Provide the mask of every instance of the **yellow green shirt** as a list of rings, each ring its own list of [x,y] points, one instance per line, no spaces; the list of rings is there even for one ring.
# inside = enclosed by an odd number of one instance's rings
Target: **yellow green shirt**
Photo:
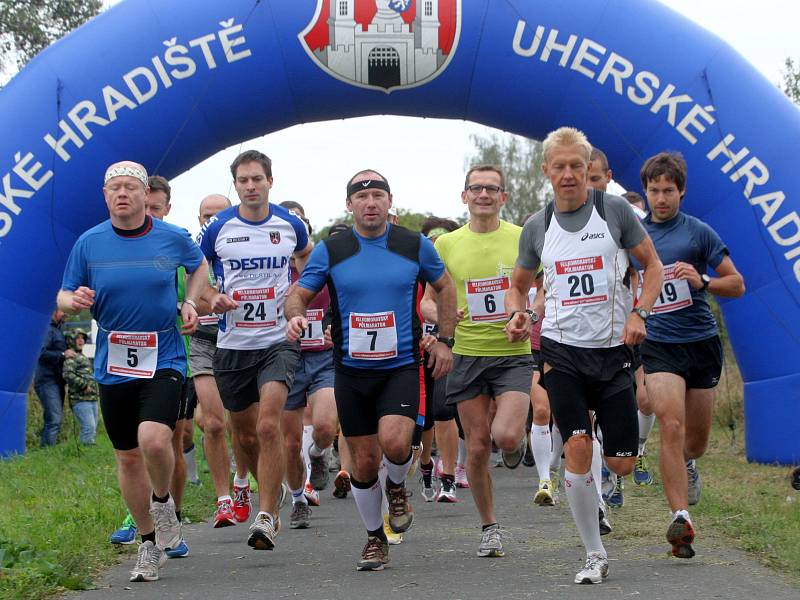
[[[471,231],[468,224],[453,232],[440,236],[435,243],[435,247],[445,264],[456,286],[458,308],[465,311],[465,317],[456,325],[454,354],[470,356],[512,356],[530,354],[530,345],[528,341],[509,343],[503,330],[507,320],[503,303],[504,292],[501,288],[509,283],[518,253],[518,245],[522,227],[501,220],[498,230],[487,233],[476,233]],[[475,309],[475,314],[470,314],[467,291],[470,282],[470,303]],[[507,277],[505,282],[491,281],[491,279]]]

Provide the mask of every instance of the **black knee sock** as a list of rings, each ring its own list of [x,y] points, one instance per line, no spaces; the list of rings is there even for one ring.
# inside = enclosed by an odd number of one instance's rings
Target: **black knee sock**
[[[141,537],[142,543],[149,541],[155,544],[155,531],[153,531],[147,534],[141,534]]]

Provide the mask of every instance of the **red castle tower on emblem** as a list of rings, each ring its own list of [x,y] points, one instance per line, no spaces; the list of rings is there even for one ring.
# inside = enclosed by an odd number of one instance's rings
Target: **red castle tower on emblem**
[[[315,16],[298,37],[309,56],[322,68],[335,78],[360,87],[383,90],[388,93],[394,90],[415,87],[431,81],[447,67],[457,48],[461,24],[461,0],[318,0]]]

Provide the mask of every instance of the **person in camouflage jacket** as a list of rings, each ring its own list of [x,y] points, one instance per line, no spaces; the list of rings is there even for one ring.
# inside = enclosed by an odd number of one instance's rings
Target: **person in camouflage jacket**
[[[73,357],[65,360],[63,368],[63,375],[68,388],[68,397],[70,406],[80,425],[80,443],[85,444],[94,444],[98,419],[98,401],[99,397],[97,385],[93,375],[93,365],[91,359],[81,354],[87,338],[86,333],[79,328],[67,334],[67,343],[77,354]]]

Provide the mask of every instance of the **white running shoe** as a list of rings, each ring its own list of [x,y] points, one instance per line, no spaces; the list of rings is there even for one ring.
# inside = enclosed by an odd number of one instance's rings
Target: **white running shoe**
[[[577,584],[595,584],[602,583],[603,579],[608,577],[608,569],[609,565],[607,557],[599,552],[592,552],[587,557],[584,568],[576,574],[574,581]]]
[[[166,553],[155,545],[151,541],[147,541],[140,544],[138,549],[136,565],[131,572],[130,581],[135,582],[155,581],[159,579],[159,568],[164,565],[167,559]]]
[[[149,511],[154,521],[156,541],[155,545],[162,549],[177,547],[181,539],[181,525],[176,514],[174,500],[170,494],[166,503],[156,502],[151,499]]]
[[[467,477],[465,466],[462,464],[456,466],[455,473],[455,483],[457,488],[468,489],[470,486]]]

